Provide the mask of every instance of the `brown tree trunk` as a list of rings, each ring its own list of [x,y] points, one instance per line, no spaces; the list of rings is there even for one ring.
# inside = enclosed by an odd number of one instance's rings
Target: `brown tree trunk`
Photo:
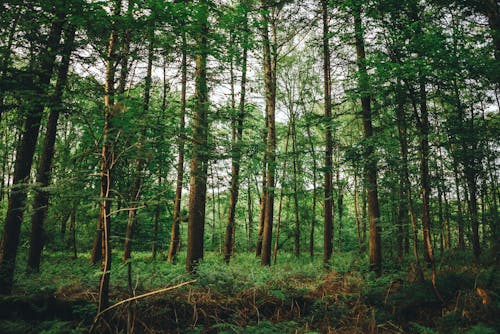
[[[415,272],[417,281],[423,282],[424,278],[419,256],[418,247],[419,242],[418,237],[418,229],[417,220],[413,204],[413,200],[411,190],[412,189],[409,176],[408,161],[408,147],[407,124],[404,106],[403,95],[402,97],[403,91],[400,83],[398,82],[397,120],[398,132],[398,137],[400,145],[401,161],[401,173],[400,177],[402,178],[404,194],[400,200],[406,201],[410,216],[410,221],[412,229],[413,253],[415,264]]]
[[[462,250],[465,249],[464,225],[463,214],[462,203],[460,195],[460,187],[458,171],[458,165],[454,159],[453,166],[455,186],[455,190],[457,198],[457,213],[458,235],[458,242],[457,247]]]
[[[50,175],[55,148],[55,144],[57,133],[57,125],[60,113],[62,109],[62,95],[66,86],[71,56],[74,46],[74,42],[76,27],[71,25],[65,35],[65,41],[62,53],[62,60],[60,66],[56,85],[46,130],[46,134],[38,167],[36,182],[40,189],[36,191],[33,206],[33,213],[31,219],[31,224],[30,245],[28,259],[28,269],[34,272],[38,272],[40,264],[44,236],[43,226],[47,214],[49,202],[49,193],[45,188],[50,184]]]
[[[76,231],[76,216],[78,204],[79,203],[75,201],[71,210],[70,219],[69,231],[71,236],[71,247],[73,255],[73,259],[77,259],[78,255],[77,252]]]
[[[329,262],[331,258],[333,250],[333,182],[332,163],[333,147],[332,132],[332,115],[331,92],[331,78],[329,38],[329,25],[328,4],[328,0],[321,0],[322,10],[323,33],[322,37],[323,41],[323,64],[324,86],[324,113],[326,126],[325,133],[325,169],[324,192],[324,228],[323,265],[329,267]]]
[[[262,239],[264,223],[265,213],[265,207],[266,189],[267,179],[266,181],[267,159],[267,152],[265,147],[262,160],[262,190],[260,198],[260,209],[259,224],[257,233],[256,256],[259,257],[261,256],[262,248]],[[267,148],[267,116],[266,121],[265,130],[263,133],[263,145]]]
[[[338,250],[341,251],[342,247],[342,240],[343,218],[343,186],[341,182],[340,175],[340,164],[338,159],[338,155],[337,153],[336,164],[336,176],[337,196],[337,200],[338,222]]]
[[[208,44],[207,38],[208,32],[208,14],[209,8],[206,0],[202,0],[198,22],[200,30],[197,37],[198,51],[196,58],[195,85],[195,105],[192,125],[193,129],[191,169],[189,203],[188,233],[186,266],[187,271],[193,273],[199,261],[203,258],[204,250],[204,233],[205,219],[208,155],[207,151],[208,139],[208,101],[207,70]]]
[[[311,257],[315,256],[314,255],[314,237],[316,222],[316,217],[317,195],[316,187],[317,179],[317,163],[315,150],[309,122],[306,122],[306,127],[310,148],[310,153],[312,157],[313,161],[312,172],[313,170],[313,195],[312,206],[311,221],[311,225],[309,237],[309,252]]]
[[[109,306],[109,287],[111,264],[110,228],[111,224],[110,213],[111,202],[110,200],[112,184],[112,169],[115,159],[112,142],[113,140],[112,135],[113,127],[112,122],[114,102],[114,91],[115,68],[117,56],[116,52],[118,39],[117,23],[115,20],[112,24],[112,30],[110,34],[106,60],[106,74],[104,104],[104,118],[103,143],[101,155],[100,178],[100,208],[98,224],[98,235],[101,239],[95,241],[92,257],[92,261],[98,261],[97,251],[101,251],[101,276],[99,292],[98,312],[100,312]],[[116,18],[121,14],[122,0],[117,0],[114,5],[113,12]]]
[[[294,234],[294,256],[299,258],[300,254],[300,228],[299,205],[299,200],[298,196],[299,192],[299,184],[298,175],[299,173],[297,144],[296,123],[296,117],[295,113],[292,113],[291,133],[292,139],[293,165],[293,173],[294,191],[293,195],[294,203],[294,215],[295,219]]]
[[[421,73],[421,77],[419,80],[419,92],[420,114],[419,116],[417,111],[415,115],[417,126],[419,133],[419,142],[420,146],[419,150],[420,160],[421,191],[422,199],[422,225],[425,250],[424,254],[427,254],[426,259],[431,267],[432,273],[431,279],[435,295],[441,302],[442,300],[436,284],[437,276],[436,272],[433,248],[431,237],[430,197],[431,190],[430,186],[429,165],[428,167],[429,157],[429,143],[428,138],[430,129],[430,125],[427,106],[427,94],[425,84],[425,78]]]
[[[364,150],[365,168],[365,182],[367,187],[368,199],[368,214],[370,234],[369,242],[370,270],[375,271],[379,276],[381,273],[381,266],[382,262],[380,233],[381,229],[379,222],[380,216],[378,199],[376,159],[374,153],[372,118],[370,90],[366,65],[365,49],[361,13],[361,7],[358,3],[353,5],[353,13],[355,29],[355,36],[357,59],[359,75],[359,86],[361,93],[362,116],[363,120],[364,136],[367,141],[367,144]]]
[[[185,124],[186,102],[187,76],[187,44],[185,31],[182,34],[182,50],[181,73],[181,106],[179,120],[178,149],[177,176],[172,227],[171,234],[170,244],[167,258],[168,262],[175,263],[180,244],[180,218],[183,180],[184,174],[184,160]]]
[[[11,292],[14,274],[15,263],[19,241],[19,237],[27,194],[26,184],[29,178],[44,108],[46,101],[41,97],[46,96],[53,70],[65,16],[64,8],[59,8],[50,29],[45,47],[39,56],[39,74],[34,80],[35,93],[34,98],[27,107],[27,115],[24,122],[24,127],[16,153],[14,172],[12,186],[16,187],[10,193],[2,238],[0,256],[0,294],[7,294]]]
[[[229,204],[229,214],[225,237],[224,254],[225,262],[229,263],[231,257],[234,251],[235,221],[236,204],[238,200],[239,186],[239,179],[242,141],[245,112],[245,102],[247,67],[247,49],[248,49],[246,36],[247,32],[246,15],[245,16],[243,31],[245,37],[242,42],[243,50],[241,70],[241,76],[240,97],[239,108],[237,117],[233,116],[232,127],[232,159],[231,182],[231,186]],[[231,77],[233,102],[233,113],[235,112],[234,97],[234,76],[232,73]],[[232,68],[232,59],[231,61],[231,70]]]
[[[287,163],[287,159],[286,157],[288,153],[289,141],[290,136],[291,132],[291,122],[289,122],[285,144],[285,158],[283,162],[282,171],[280,195],[280,198],[278,206],[278,218],[276,231],[275,242],[273,253],[273,261],[275,265],[277,262],[277,254],[279,247],[279,241],[281,226],[282,211],[282,207],[284,196],[284,187],[283,185],[286,181]]]
[[[130,191],[131,200],[130,199],[124,249],[122,260],[125,262],[130,258],[131,254],[133,237],[135,226],[137,223],[137,207],[139,203],[141,187],[142,187],[145,161],[142,142],[146,134],[145,131],[146,128],[144,124],[139,136],[138,141],[138,156],[136,161],[135,176]],[[154,52],[154,32],[151,30],[149,44],[147,68],[145,82],[143,106],[143,114],[146,115],[149,109],[151,93],[152,79],[152,71]]]
[[[252,202],[251,185],[251,181],[249,177],[248,181],[247,192],[247,212],[248,216],[247,243],[247,249],[251,251],[251,243],[253,231],[253,206]]]
[[[153,222],[153,230],[152,251],[152,258],[155,259],[157,258],[158,248],[158,234],[160,218],[160,204],[156,204],[155,212]],[[158,179],[158,185],[161,190],[162,187],[162,177],[161,172],[159,172]]]
[[[266,105],[267,133],[268,137],[266,154],[267,158],[266,185],[265,210],[262,238],[261,265],[271,265],[271,250],[274,207],[274,194],[276,162],[276,143],[275,120],[276,94],[276,62],[277,58],[276,51],[276,33],[275,20],[272,21],[273,41],[269,38],[269,15],[263,14],[264,25],[263,29],[264,57],[264,80]],[[268,0],[261,0],[264,7],[268,5]]]

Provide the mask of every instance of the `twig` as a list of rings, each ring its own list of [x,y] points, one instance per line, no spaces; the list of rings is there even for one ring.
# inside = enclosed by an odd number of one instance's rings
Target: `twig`
[[[161,289],[150,292],[140,295],[125,299],[112,305],[100,312],[95,316],[93,324],[91,328],[90,332],[92,332],[92,329],[100,317],[105,313],[115,308],[128,302],[140,299],[157,294],[169,291],[196,282],[196,280],[190,280],[171,287]]]

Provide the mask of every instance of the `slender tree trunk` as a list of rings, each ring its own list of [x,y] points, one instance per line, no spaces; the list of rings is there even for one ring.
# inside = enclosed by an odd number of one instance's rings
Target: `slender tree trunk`
[[[413,203],[411,188],[411,184],[409,176],[408,159],[408,147],[407,124],[403,96],[403,91],[400,83],[398,81],[397,121],[398,129],[398,136],[400,145],[401,161],[401,177],[403,181],[404,196],[401,199],[406,201],[410,216],[410,221],[412,228],[413,253],[415,264],[415,272],[417,280],[421,282],[424,278],[419,256],[418,247],[419,242],[418,237],[418,229],[417,220]]]
[[[245,111],[246,75],[247,77],[247,41],[246,36],[247,32],[246,19],[246,14],[245,16],[244,31],[245,37],[242,42],[243,48],[241,71],[241,83],[239,108],[237,117],[233,116],[232,139],[232,158],[231,181],[231,186],[229,204],[229,214],[225,237],[224,254],[225,262],[229,263],[231,257],[234,251],[235,219],[236,206],[238,199],[241,151]],[[235,112],[234,99],[234,88],[232,88],[233,104],[233,112]],[[234,87],[234,76],[232,73],[232,87]],[[231,62],[231,70],[232,68],[232,60]]]
[[[405,190],[404,179],[405,178],[401,177],[402,172],[400,172],[399,189],[398,209],[397,220],[397,240],[398,262],[401,267],[403,263],[404,253],[404,227],[407,221],[408,215],[408,211],[407,204],[405,196]]]
[[[251,244],[253,228],[253,206],[252,202],[251,185],[251,181],[252,180],[248,179],[247,194],[247,212],[248,216],[247,243],[247,249],[250,250],[251,248]]]
[[[152,252],[152,258],[155,259],[157,258],[158,248],[158,235],[160,219],[160,204],[157,204],[155,210],[153,227],[153,231]],[[158,185],[161,190],[162,187],[162,176],[161,171],[158,176]]]
[[[39,74],[34,84],[35,90],[34,98],[27,107],[27,112],[21,137],[16,153],[14,172],[12,186],[16,187],[10,193],[2,238],[0,256],[0,294],[10,294],[13,282],[15,263],[19,241],[19,237],[27,194],[26,182],[28,183],[43,112],[46,101],[41,97],[46,96],[53,70],[65,16],[65,10],[59,7],[48,35],[44,50],[39,54]]]
[[[342,240],[343,218],[343,187],[341,183],[340,174],[340,164],[338,160],[339,159],[335,159],[337,168],[336,173],[336,182],[338,193],[337,201],[338,221],[338,242],[339,252],[342,248]]]
[[[280,198],[278,206],[278,218],[276,232],[274,249],[273,253],[274,261],[273,259],[275,265],[277,262],[277,254],[279,246],[279,240],[281,227],[282,213],[282,207],[284,196],[284,185],[282,185],[286,182],[287,162],[287,158],[289,144],[289,140],[291,133],[291,121],[289,121],[288,126],[287,134],[285,144],[285,158],[283,162],[281,184],[280,194]]]
[[[309,252],[311,257],[314,257],[314,237],[316,222],[316,217],[317,195],[316,187],[317,181],[317,163],[315,150],[309,122],[306,122],[306,127],[310,148],[310,153],[312,157],[313,161],[312,172],[313,170],[313,196],[312,205],[311,222],[311,226],[309,238]]]
[[[56,85],[46,130],[46,134],[37,171],[37,177],[36,182],[40,189],[36,191],[33,206],[33,214],[31,218],[31,226],[30,245],[28,259],[28,269],[34,272],[38,272],[40,263],[43,246],[43,227],[47,214],[49,202],[49,193],[45,188],[50,184],[50,175],[55,149],[55,144],[57,133],[57,125],[60,113],[62,109],[62,98],[63,92],[66,86],[71,56],[74,46],[74,41],[76,29],[75,25],[70,25],[66,33],[64,46],[62,52],[63,57],[60,66]]]
[[[78,202],[75,201],[71,210],[70,221],[69,230],[71,237],[71,247],[73,255],[73,259],[77,259],[78,255],[77,250],[76,229],[76,215],[78,206]]]
[[[168,262],[175,263],[178,250],[179,250],[180,240],[180,217],[184,171],[184,160],[185,124],[186,102],[187,78],[187,50],[186,33],[182,32],[182,50],[181,73],[181,106],[179,120],[178,149],[177,176],[173,218],[170,243],[168,254],[167,258]]]
[[[481,253],[481,249],[479,231],[479,219],[477,198],[478,196],[478,174],[477,167],[481,162],[476,160],[476,139],[473,138],[471,143],[463,143],[463,147],[465,151],[464,171],[465,177],[469,192],[469,199],[468,201],[472,232],[472,243],[474,256],[477,261]],[[468,133],[473,137],[477,135],[474,128],[474,111],[472,110],[470,114]]]
[[[376,160],[374,153],[373,135],[370,90],[367,73],[363,30],[361,15],[361,5],[355,4],[353,8],[353,13],[355,29],[355,36],[357,59],[359,75],[359,86],[361,93],[361,99],[364,135],[367,142],[365,149],[365,182],[367,187],[368,197],[368,214],[370,230],[369,246],[370,264],[370,270],[375,271],[379,276],[381,273],[381,266],[382,262],[380,233],[381,229],[379,222],[380,216],[378,199],[377,178],[377,171]]]
[[[419,135],[420,176],[422,203],[422,224],[425,252],[424,257],[430,266],[432,271],[432,275],[431,279],[434,292],[437,298],[442,301],[436,282],[437,278],[431,233],[430,200],[430,195],[431,189],[430,184],[429,165],[429,138],[430,126],[427,103],[426,79],[424,74],[420,73],[419,84],[419,93],[420,115],[414,107],[414,114],[416,121],[417,128]]]
[[[267,158],[266,186],[265,209],[264,221],[262,239],[261,264],[269,266],[271,263],[271,250],[274,208],[274,194],[276,162],[276,143],[275,120],[276,92],[276,36],[275,21],[272,21],[273,35],[273,42],[269,37],[269,15],[263,14],[264,25],[263,29],[264,78],[267,127],[268,131],[267,150],[266,154]],[[268,0],[261,0],[264,7],[268,5]]]
[[[200,30],[197,37],[198,51],[196,58],[195,85],[195,105],[192,125],[193,129],[191,169],[189,203],[188,235],[186,265],[186,271],[193,273],[199,261],[203,258],[204,250],[204,232],[205,220],[208,154],[207,152],[208,138],[208,97],[207,76],[208,38],[208,14],[209,8],[206,0],[202,0],[198,21]]]
[[[458,234],[458,243],[457,245],[459,249],[465,249],[464,225],[463,214],[462,203],[460,195],[460,187],[458,171],[458,167],[456,162],[454,159],[453,165],[455,184],[455,190],[457,198],[457,212]]]
[[[122,258],[123,262],[126,262],[131,256],[133,236],[135,227],[137,223],[137,207],[139,202],[143,180],[144,167],[146,163],[143,150],[143,142],[145,139],[146,126],[145,124],[139,134],[137,152],[138,150],[138,156],[135,165],[135,176],[130,191],[131,199],[129,204],[128,219],[127,223],[123,257]],[[147,68],[145,82],[143,106],[143,114],[146,115],[149,109],[151,95],[152,77],[152,72],[154,52],[154,32],[151,30],[149,44]]]
[[[298,178],[299,171],[298,162],[299,160],[297,146],[296,121],[296,115],[293,113],[291,133],[292,139],[293,163],[293,173],[294,191],[293,195],[294,203],[294,214],[295,218],[294,239],[294,256],[299,258],[300,254],[300,228],[299,205],[299,196],[298,198],[299,190],[299,176]]]
[[[111,264],[110,228],[111,224],[110,213],[111,203],[110,199],[113,179],[112,176],[112,169],[115,157],[113,147],[113,141],[112,134],[114,129],[112,124],[115,88],[114,90],[115,68],[117,57],[116,53],[118,38],[117,23],[115,20],[112,24],[112,30],[110,34],[107,54],[106,67],[105,96],[104,94],[104,118],[103,143],[101,155],[100,178],[100,208],[98,224],[98,236],[101,240],[96,240],[91,259],[96,262],[98,258],[97,251],[101,251],[101,276],[99,292],[98,312],[100,312],[109,306],[109,287]],[[114,5],[113,12],[116,18],[121,14],[122,0],[117,0]]]
[[[328,268],[333,250],[333,188],[332,159],[333,151],[332,128],[332,114],[331,91],[331,78],[329,38],[329,25],[328,4],[328,0],[321,0],[322,8],[323,34],[323,64],[324,86],[324,113],[326,126],[325,133],[325,169],[324,192],[324,228],[323,265]]]
[[[354,209],[355,213],[356,231],[359,249],[361,250],[362,248],[361,227],[359,204],[359,195],[357,171],[355,171],[354,174]]]
[[[266,175],[267,165],[267,152],[265,147],[267,147],[267,116],[266,121],[265,130],[263,133],[263,141],[264,151],[262,161],[262,191],[260,199],[260,211],[258,231],[257,237],[256,252],[256,256],[259,257],[261,256],[262,248],[262,240],[264,224],[265,212],[266,185],[267,183]]]

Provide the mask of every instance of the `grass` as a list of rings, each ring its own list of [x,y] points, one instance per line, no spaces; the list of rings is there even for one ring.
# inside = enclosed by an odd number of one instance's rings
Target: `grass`
[[[236,253],[229,266],[223,263],[221,255],[208,251],[197,269],[196,283],[164,294],[142,300],[137,305],[137,317],[142,320],[143,331],[164,328],[180,333],[363,333],[377,328],[382,333],[395,333],[403,331],[411,333],[487,333],[499,330],[495,315],[500,309],[498,285],[499,273],[493,268],[467,264],[460,259],[446,261],[438,275],[438,285],[447,303],[443,306],[435,300],[429,282],[415,284],[407,279],[408,273],[395,267],[387,267],[385,275],[378,277],[366,271],[366,257],[354,252],[336,253],[330,270],[324,270],[320,256],[312,259],[308,255],[297,258],[285,252],[280,254],[277,265],[263,267],[253,253]],[[68,253],[48,252],[44,254],[40,274],[27,274],[23,254],[18,258],[14,296],[0,298],[0,332],[4,333],[77,333],[85,331],[96,312],[96,301],[100,276],[99,266],[90,266],[88,254],[79,254],[78,259],[71,259]],[[135,252],[131,261],[134,287],[138,294],[174,285],[193,278],[184,272],[185,253],[180,253],[177,265],[169,264],[163,256],[153,260],[149,252]],[[119,253],[113,253],[110,289],[112,302],[129,297],[127,285],[127,265],[122,263]],[[118,328],[122,328],[128,311],[121,307],[116,309],[113,320]],[[493,301],[483,306],[481,297],[475,292],[475,287],[483,287]],[[23,307],[30,309],[30,316],[22,312]]]

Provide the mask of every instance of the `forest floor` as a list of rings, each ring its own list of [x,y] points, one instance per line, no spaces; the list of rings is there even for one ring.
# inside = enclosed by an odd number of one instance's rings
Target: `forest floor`
[[[438,258],[438,288],[445,302],[439,302],[434,295],[427,272],[425,282],[415,282],[413,272],[399,270],[397,266],[384,268],[384,275],[378,278],[366,271],[366,258],[356,252],[335,254],[332,269],[323,270],[319,256],[312,260],[306,255],[298,259],[285,253],[279,255],[277,265],[263,268],[253,254],[237,254],[229,267],[225,265],[218,254],[209,252],[200,267],[194,283],[117,307],[108,313],[107,325],[94,326],[97,332],[126,332],[127,321],[135,326],[135,333],[500,333],[500,274],[496,263],[474,265],[469,253],[451,251]],[[79,259],[70,259],[68,254],[52,252],[46,253],[40,274],[28,275],[20,258],[13,296],[0,297],[0,333],[87,333],[92,326],[96,312],[98,292],[99,268],[90,266],[86,255],[80,254]],[[184,273],[184,258],[180,257],[177,265],[168,264],[161,257],[154,261],[148,253],[135,253],[131,263],[133,291],[137,295],[194,279]],[[120,263],[119,254],[115,254],[111,275],[111,298],[113,303],[130,297],[127,281],[127,265]],[[495,258],[494,254],[485,254],[485,259]]]

